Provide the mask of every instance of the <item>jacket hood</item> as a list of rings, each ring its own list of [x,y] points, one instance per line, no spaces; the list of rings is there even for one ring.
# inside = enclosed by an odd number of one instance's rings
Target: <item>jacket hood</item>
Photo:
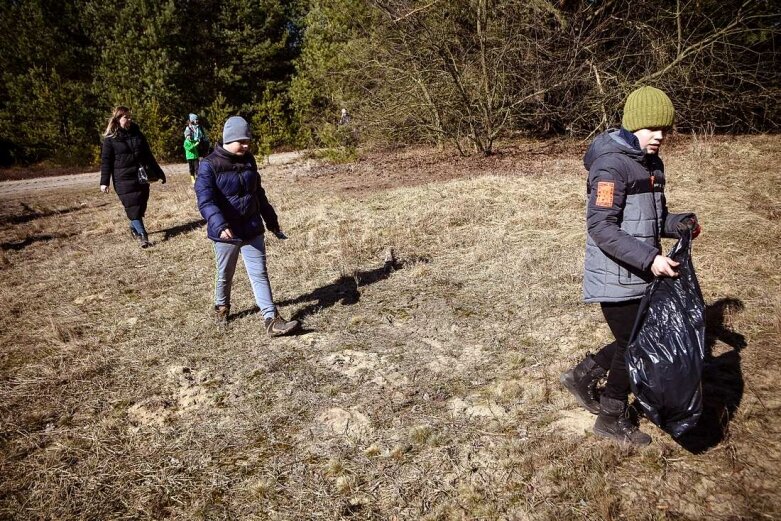
[[[626,154],[641,163],[645,156],[644,152],[635,148],[625,141],[620,132],[620,129],[609,129],[598,136],[589,147],[584,157],[584,165],[587,170],[590,170],[592,166],[598,158],[604,155],[614,153]]]

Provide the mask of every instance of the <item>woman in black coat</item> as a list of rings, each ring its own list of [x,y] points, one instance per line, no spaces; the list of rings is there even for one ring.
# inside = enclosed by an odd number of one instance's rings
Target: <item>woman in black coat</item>
[[[138,241],[143,249],[151,246],[143,221],[149,196],[149,183],[139,180],[139,167],[143,166],[150,178],[159,178],[163,184],[167,181],[165,175],[153,156],[147,141],[137,124],[133,123],[130,109],[120,105],[113,112],[105,131],[101,154],[101,173],[100,188],[103,193],[108,193],[110,180],[113,184],[116,192],[124,207],[129,220],[131,233]]]

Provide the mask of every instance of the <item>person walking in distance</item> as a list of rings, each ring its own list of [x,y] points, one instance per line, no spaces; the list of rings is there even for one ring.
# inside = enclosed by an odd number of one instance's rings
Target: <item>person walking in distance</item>
[[[343,126],[349,124],[351,120],[351,118],[346,108],[342,108],[340,112],[340,118],[338,124],[338,125]]]
[[[267,333],[272,336],[289,334],[299,327],[299,321],[287,321],[281,317],[273,301],[271,288],[267,272],[264,229],[268,228],[278,239],[287,239],[279,225],[278,218],[263,189],[255,158],[250,152],[251,136],[249,124],[242,117],[234,116],[226,121],[223,130],[222,145],[218,144],[212,153],[201,161],[195,187],[200,212],[207,221],[207,235],[213,242],[217,270],[214,304],[214,311],[217,324],[226,326],[230,308],[230,298],[232,281],[239,255],[243,260],[257,304],[264,318],[264,325]]]
[[[625,355],[643,294],[654,277],[675,277],[678,263],[662,254],[660,239],[664,237],[678,237],[677,226],[682,223],[691,228],[695,238],[701,230],[693,213],[669,214],[664,193],[666,178],[659,150],[674,121],[674,108],[669,96],[654,87],[643,87],[631,92],[625,103],[621,128],[609,130],[596,137],[586,153],[584,163],[588,171],[587,234],[583,289],[585,303],[600,303],[603,315],[615,339],[594,355],[589,355],[573,368],[561,375],[561,384],[575,396],[580,405],[598,416],[594,428],[594,434],[624,443],[642,445],[650,444],[651,438],[637,427],[626,412],[630,385]],[[597,396],[597,382],[607,375],[607,382],[601,397]]]
[[[123,106],[117,106],[108,121],[101,150],[101,167],[100,188],[103,193],[109,193],[109,184],[112,183],[130,221],[130,232],[143,249],[151,246],[144,222],[150,191],[147,175],[152,179],[160,179],[164,185],[166,177],[153,155],[147,140],[137,124],[133,122],[130,109]],[[143,173],[138,173],[141,168]]]
[[[204,156],[208,150],[208,140],[203,129],[200,125],[198,114],[190,113],[188,119],[188,123],[184,131],[184,147],[186,159],[187,160],[192,184],[195,184],[195,179],[198,171],[200,158]]]

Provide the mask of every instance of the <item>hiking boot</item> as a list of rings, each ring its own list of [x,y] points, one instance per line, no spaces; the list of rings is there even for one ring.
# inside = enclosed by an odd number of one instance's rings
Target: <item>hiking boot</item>
[[[560,380],[561,384],[570,392],[574,395],[580,405],[593,414],[600,414],[600,405],[596,387],[599,380],[607,375],[607,371],[596,363],[590,354],[584,360],[574,367],[561,375]]]
[[[287,321],[281,317],[277,311],[273,318],[266,318],[264,322],[265,327],[268,334],[273,337],[286,335],[296,330],[300,326],[299,321],[295,320]]]
[[[153,244],[148,240],[148,236],[144,234],[145,235],[138,235],[136,236],[139,243],[142,249],[145,249],[151,246]]]
[[[216,325],[220,327],[227,327],[230,308],[230,306],[226,305],[218,305],[214,307],[215,321]]]
[[[651,440],[650,436],[640,431],[638,427],[632,421],[627,412],[627,405],[626,401],[613,399],[603,395],[600,400],[600,405],[601,409],[594,426],[593,431],[596,435],[614,440],[624,444],[642,446],[650,444]]]

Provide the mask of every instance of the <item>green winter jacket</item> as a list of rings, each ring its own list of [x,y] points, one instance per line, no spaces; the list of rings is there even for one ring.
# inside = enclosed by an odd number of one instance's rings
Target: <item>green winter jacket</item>
[[[198,151],[199,145],[199,141],[193,141],[187,137],[184,142],[184,148],[187,161],[188,160],[199,159]]]

